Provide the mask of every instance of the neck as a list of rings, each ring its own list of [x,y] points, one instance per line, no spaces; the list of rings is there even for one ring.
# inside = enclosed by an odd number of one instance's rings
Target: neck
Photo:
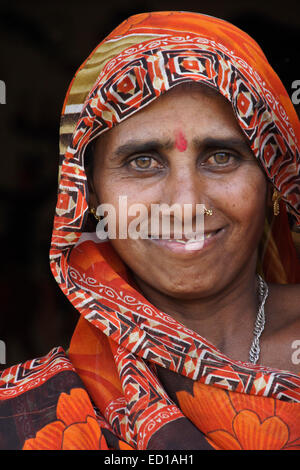
[[[156,290],[140,279],[136,279],[136,283],[143,294],[152,304],[175,319],[188,328],[193,330],[210,342],[222,352],[237,360],[248,361],[248,355],[253,336],[253,329],[258,309],[257,284],[255,268],[241,273],[221,290],[208,296],[202,295],[197,298],[176,298]]]

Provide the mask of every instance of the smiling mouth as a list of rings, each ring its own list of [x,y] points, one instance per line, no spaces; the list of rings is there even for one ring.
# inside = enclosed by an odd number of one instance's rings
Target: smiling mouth
[[[198,251],[202,249],[206,246],[223,231],[224,231],[224,227],[212,231],[208,231],[201,236],[200,234],[195,236],[194,238],[187,238],[183,236],[182,238],[163,238],[162,236],[158,237],[149,237],[148,239],[160,245],[168,248],[177,252],[184,251],[184,252],[189,251]]]

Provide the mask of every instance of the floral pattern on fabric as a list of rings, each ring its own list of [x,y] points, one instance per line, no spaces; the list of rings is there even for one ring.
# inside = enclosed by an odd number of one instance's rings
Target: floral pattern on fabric
[[[184,391],[176,393],[183,413],[199,428],[203,430],[211,444],[218,449],[249,450],[300,450],[300,440],[298,426],[300,419],[300,406],[261,397],[245,396],[241,394],[225,391],[221,391],[197,382],[193,388],[193,395]],[[290,413],[294,415],[291,421]]]
[[[64,393],[61,394],[57,405],[57,421],[50,423],[39,431],[35,438],[26,440],[23,450],[94,450],[105,449],[106,444],[87,393],[82,389],[72,389],[70,395]]]

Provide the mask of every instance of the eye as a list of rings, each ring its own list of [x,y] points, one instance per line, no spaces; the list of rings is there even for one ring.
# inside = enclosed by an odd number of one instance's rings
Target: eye
[[[209,157],[203,162],[202,161],[201,166],[205,166],[214,167],[216,168],[232,166],[238,164],[240,158],[236,155],[232,153],[223,151],[222,152],[220,151],[215,153]]]
[[[160,163],[155,159],[152,157],[142,155],[144,156],[139,156],[133,159],[129,162],[129,165],[133,168],[139,170],[146,170],[160,168],[162,167]]]

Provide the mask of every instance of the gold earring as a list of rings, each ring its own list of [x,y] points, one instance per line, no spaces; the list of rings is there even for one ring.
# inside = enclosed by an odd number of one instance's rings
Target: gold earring
[[[100,216],[96,214],[96,209],[93,207],[89,209],[89,213],[93,215],[95,219],[99,222],[101,218]]]
[[[272,197],[273,207],[273,211],[275,216],[278,216],[280,212],[280,209],[279,202],[281,198],[281,196],[279,192],[275,189],[274,189]]]
[[[205,215],[209,215],[209,216],[213,215],[213,213],[212,209],[208,209],[204,208],[204,213]]]

